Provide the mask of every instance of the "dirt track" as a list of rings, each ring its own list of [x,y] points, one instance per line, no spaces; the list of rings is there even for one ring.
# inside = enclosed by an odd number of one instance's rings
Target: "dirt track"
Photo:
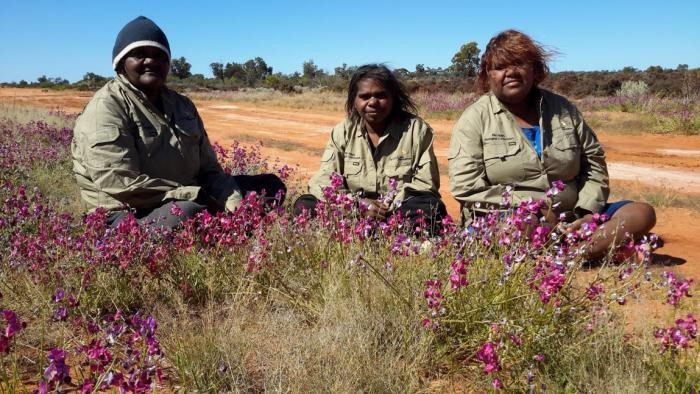
[[[211,138],[225,146],[235,139],[245,143],[264,142],[263,153],[292,165],[298,165],[300,174],[308,176],[317,169],[320,154],[327,140],[331,127],[344,118],[342,112],[303,111],[287,108],[279,108],[246,103],[204,101],[196,103]],[[612,134],[599,129],[597,133],[606,151],[613,188],[619,181],[625,181],[625,185],[645,185],[700,198],[700,137],[674,136],[643,134]],[[677,265],[676,270],[684,275],[700,278],[700,242],[697,237],[700,232],[700,213],[687,209],[668,208],[657,210],[658,224],[655,231],[662,235],[666,242],[664,247],[658,250],[655,261],[659,265]],[[20,106],[35,106],[47,108],[57,108],[71,112],[79,112],[92,94],[88,92],[45,92],[27,89],[0,89],[0,101]],[[447,162],[446,157],[450,133],[454,121],[427,118],[436,133],[435,151],[440,161],[441,176],[441,191],[451,213],[457,213],[457,205],[447,192],[449,186],[446,174]]]

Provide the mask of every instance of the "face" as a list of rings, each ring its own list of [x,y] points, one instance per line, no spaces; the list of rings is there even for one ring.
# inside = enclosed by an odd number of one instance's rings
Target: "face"
[[[393,105],[393,97],[380,82],[374,79],[363,79],[358,82],[357,86],[358,90],[354,100],[354,108],[365,122],[372,126],[378,126],[383,127],[391,114]]]
[[[534,84],[534,74],[532,65],[528,63],[520,65],[501,65],[495,64],[488,72],[490,90],[500,101],[511,104],[518,104],[523,103],[527,99]]]
[[[144,92],[159,92],[164,85],[169,71],[169,60],[167,54],[159,48],[147,46],[133,49],[124,57],[124,73],[127,78],[135,87]]]

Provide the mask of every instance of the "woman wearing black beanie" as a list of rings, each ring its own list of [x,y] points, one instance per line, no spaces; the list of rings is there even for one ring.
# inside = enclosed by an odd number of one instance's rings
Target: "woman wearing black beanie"
[[[217,160],[194,104],[186,97],[167,88],[166,81],[170,65],[170,45],[163,31],[151,19],[141,16],[126,24],[118,34],[112,53],[112,64],[117,75],[94,95],[76,122],[72,144],[73,169],[84,201],[88,209],[104,208],[110,211],[108,223],[115,227],[131,210],[140,222],[157,227],[173,227],[204,209],[214,212],[235,209],[247,192],[254,191],[270,200],[283,196],[286,191],[284,183],[275,175],[233,176],[225,173]]]

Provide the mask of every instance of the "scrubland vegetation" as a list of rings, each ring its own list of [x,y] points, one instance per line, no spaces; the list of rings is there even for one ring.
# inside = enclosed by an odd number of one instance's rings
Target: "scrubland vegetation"
[[[649,265],[656,237],[625,243],[623,251],[595,264],[584,261],[580,252],[599,222],[567,236],[530,221],[529,213],[546,208],[540,200],[516,206],[510,216],[488,215],[465,229],[450,220],[443,221],[436,237],[395,215],[382,224],[356,216],[356,198],[327,189],[327,203],[320,205],[317,218],[289,216],[289,204],[298,192],[292,189],[285,203],[267,213],[254,194],[234,213],[214,215],[202,214],[177,231],[149,230],[128,219],[114,229],[104,228],[104,211],[83,216],[69,158],[72,116],[0,106],[0,246],[4,252],[0,257],[0,392],[106,391],[261,392],[423,392],[427,391],[618,392],[690,392],[700,386],[700,355],[691,278],[679,278],[670,270]],[[277,172],[292,185],[298,184],[291,169],[262,157],[256,148],[236,145],[216,148],[223,166],[233,173]],[[655,311],[660,319],[650,319],[641,329],[631,326],[625,315],[630,308]],[[464,107],[466,97],[449,94],[441,101]],[[429,108],[431,97],[416,97],[423,109]],[[437,106],[426,111],[441,113],[450,110]]]

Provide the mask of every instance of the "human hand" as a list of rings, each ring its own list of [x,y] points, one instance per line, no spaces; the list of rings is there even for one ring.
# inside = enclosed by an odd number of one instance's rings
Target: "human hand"
[[[360,203],[367,209],[364,213],[367,217],[371,217],[379,219],[384,219],[388,216],[389,210],[389,206],[385,204],[378,200],[366,198],[361,198]]]
[[[573,222],[569,223],[563,223],[565,222],[560,223],[559,227],[562,233],[567,234],[580,229],[583,224],[591,221],[593,216],[592,214],[587,214]]]
[[[201,188],[194,202],[206,206],[208,210],[212,213],[224,212],[226,208],[224,204],[223,204]]]
[[[551,228],[556,227],[559,222],[558,218],[557,217],[552,209],[548,207],[543,207],[540,212],[541,216],[544,220],[544,224]]]

